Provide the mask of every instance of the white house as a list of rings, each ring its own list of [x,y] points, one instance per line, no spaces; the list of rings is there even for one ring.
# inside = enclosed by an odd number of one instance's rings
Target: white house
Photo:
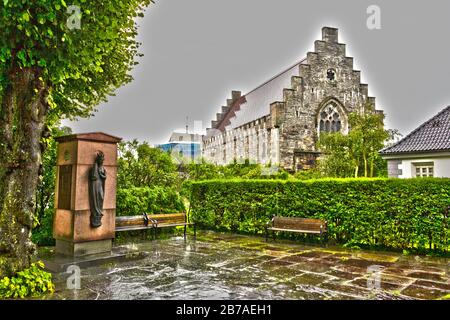
[[[450,177],[450,105],[428,121],[423,124],[397,143],[380,151],[381,156],[388,161],[388,171],[389,177],[398,178],[433,177]]]

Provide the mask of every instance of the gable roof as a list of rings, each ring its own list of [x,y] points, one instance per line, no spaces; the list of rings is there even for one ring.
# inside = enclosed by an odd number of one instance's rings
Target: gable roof
[[[404,138],[395,144],[380,151],[380,154],[385,155],[393,154],[410,153],[433,152],[446,151],[450,151],[450,105],[435,116],[417,128]]]
[[[244,101],[240,101],[239,108],[236,109],[233,116],[229,118],[229,124],[226,129],[233,129],[270,114],[270,104],[277,101],[283,101],[283,88],[291,89],[291,80],[293,76],[299,76],[299,66],[306,63],[306,58],[305,58],[279,73],[253,90],[244,95]]]
[[[299,76],[299,66],[306,63],[308,59],[305,58],[279,73],[248,93],[242,96],[240,91],[232,91],[232,99],[227,99],[227,106],[222,108],[222,113],[217,113],[217,120],[212,122],[212,127],[221,131],[234,129],[247,123],[256,120],[265,116],[270,115],[270,104],[277,101],[283,101],[284,89],[289,89],[292,87],[291,82],[293,76]]]

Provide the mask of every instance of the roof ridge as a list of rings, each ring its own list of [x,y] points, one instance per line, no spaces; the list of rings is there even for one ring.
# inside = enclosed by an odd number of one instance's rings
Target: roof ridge
[[[447,111],[450,111],[450,105],[449,105],[425,122],[407,135],[399,141],[390,146],[385,148],[380,151],[381,153],[385,153],[385,152],[390,150],[404,142],[409,138],[416,133],[435,119],[442,115],[443,114]]]
[[[252,90],[243,95],[245,96],[248,95],[253,92],[257,90],[282,75],[296,66],[307,60],[307,58],[303,58],[298,62],[294,64],[280,72],[275,75],[268,80],[263,83]]]

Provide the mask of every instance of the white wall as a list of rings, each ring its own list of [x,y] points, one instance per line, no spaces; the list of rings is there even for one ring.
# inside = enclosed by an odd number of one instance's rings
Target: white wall
[[[413,163],[425,163],[434,162],[434,177],[450,177],[450,157],[441,157],[437,158],[429,157],[431,158],[409,159],[401,159],[402,163],[398,166],[402,171],[402,175],[399,176],[399,178],[410,178],[415,177],[415,173],[413,167]]]

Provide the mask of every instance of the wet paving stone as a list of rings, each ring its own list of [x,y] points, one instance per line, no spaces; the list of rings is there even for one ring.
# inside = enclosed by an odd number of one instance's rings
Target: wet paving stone
[[[318,287],[334,292],[337,294],[343,294],[347,296],[353,297],[355,299],[364,299],[364,298],[369,296],[370,292],[370,291],[360,287],[343,283],[338,281],[331,281],[327,282],[324,282],[318,285]]]
[[[308,257],[303,255],[304,254],[295,254],[293,255],[288,255],[284,257],[280,258],[280,260],[281,260],[293,263],[306,262],[311,260],[312,259]]]
[[[67,274],[54,274],[56,293],[49,295],[45,299],[225,299],[229,300],[242,299],[400,299],[438,299],[450,293],[449,270],[450,259],[409,256],[387,252],[353,250],[337,247],[310,246],[296,241],[283,240],[266,243],[263,238],[200,231],[196,240],[190,237],[185,241],[181,236],[126,244],[123,248],[132,248],[149,254],[138,260],[123,261],[88,267],[81,270],[82,289],[74,291],[66,288]],[[381,289],[375,291],[368,288],[367,278],[372,274],[367,269],[376,265],[381,266],[380,279]],[[48,250],[44,254],[50,254]]]
[[[304,273],[296,268],[295,269],[295,265],[293,266],[283,266],[279,268],[276,271],[277,275],[277,279],[278,278],[283,281],[289,280],[289,282],[292,278],[303,275]]]
[[[380,275],[381,280],[388,283],[395,284],[406,287],[406,286],[411,284],[416,280],[411,278],[394,276],[389,274],[385,274],[383,271]]]
[[[330,257],[331,255],[330,253],[322,252],[314,250],[310,250],[312,251],[306,251],[300,254],[302,257],[311,258],[321,259],[323,258]]]
[[[289,253],[283,250],[283,251],[278,250],[278,251],[262,249],[262,253],[266,255],[267,255],[279,258],[285,257],[289,255]]]
[[[437,282],[424,280],[416,280],[414,283],[414,285],[426,287],[426,288],[437,289],[445,291],[450,292],[450,282],[444,283]]]
[[[325,273],[331,270],[331,267],[327,265],[322,264],[318,262],[306,261],[308,262],[303,262],[297,263],[292,267],[301,271],[308,272],[321,273]]]
[[[372,260],[358,259],[352,258],[347,260],[342,261],[342,264],[348,266],[358,267],[359,268],[366,269],[372,266],[376,265],[380,265],[384,267],[389,266],[393,263],[388,262],[376,261]]]
[[[426,272],[420,271],[412,271],[414,272],[409,272],[407,273],[408,277],[416,278],[421,279],[432,280],[440,282],[446,282],[449,280],[445,278],[443,274],[433,273]]]
[[[425,300],[437,299],[445,296],[448,293],[445,291],[433,288],[426,288],[421,286],[411,285],[401,291],[402,294],[408,296],[419,299],[427,299]]]
[[[363,253],[359,253],[355,254],[356,257],[362,259],[372,261],[373,263],[377,263],[381,265],[388,265],[397,261],[398,261],[399,257],[382,253],[373,253],[361,252]]]
[[[387,282],[383,279],[381,279],[379,285],[381,286],[377,289],[379,289],[387,291],[397,291],[404,288],[404,286],[403,285]],[[366,288],[373,286],[373,284],[368,284],[368,279],[366,278],[359,278],[349,282],[349,284],[350,284],[361,287]]]
[[[259,266],[263,267],[261,268],[273,269],[284,266],[288,266],[293,264],[293,263],[281,260],[276,259],[261,263]]]
[[[291,279],[292,282],[298,284],[317,285],[330,280],[332,279],[331,277],[324,274],[306,273],[305,274],[295,277]]]
[[[367,268],[363,268],[349,265],[347,265],[340,264],[335,266],[329,268],[329,269],[341,271],[342,272],[355,274],[358,276],[362,275],[367,273]]]
[[[351,280],[356,278],[356,277],[360,276],[359,274],[349,273],[350,272],[345,272],[338,270],[330,270],[332,271],[327,271],[326,274],[335,277],[339,279],[346,280]]]

